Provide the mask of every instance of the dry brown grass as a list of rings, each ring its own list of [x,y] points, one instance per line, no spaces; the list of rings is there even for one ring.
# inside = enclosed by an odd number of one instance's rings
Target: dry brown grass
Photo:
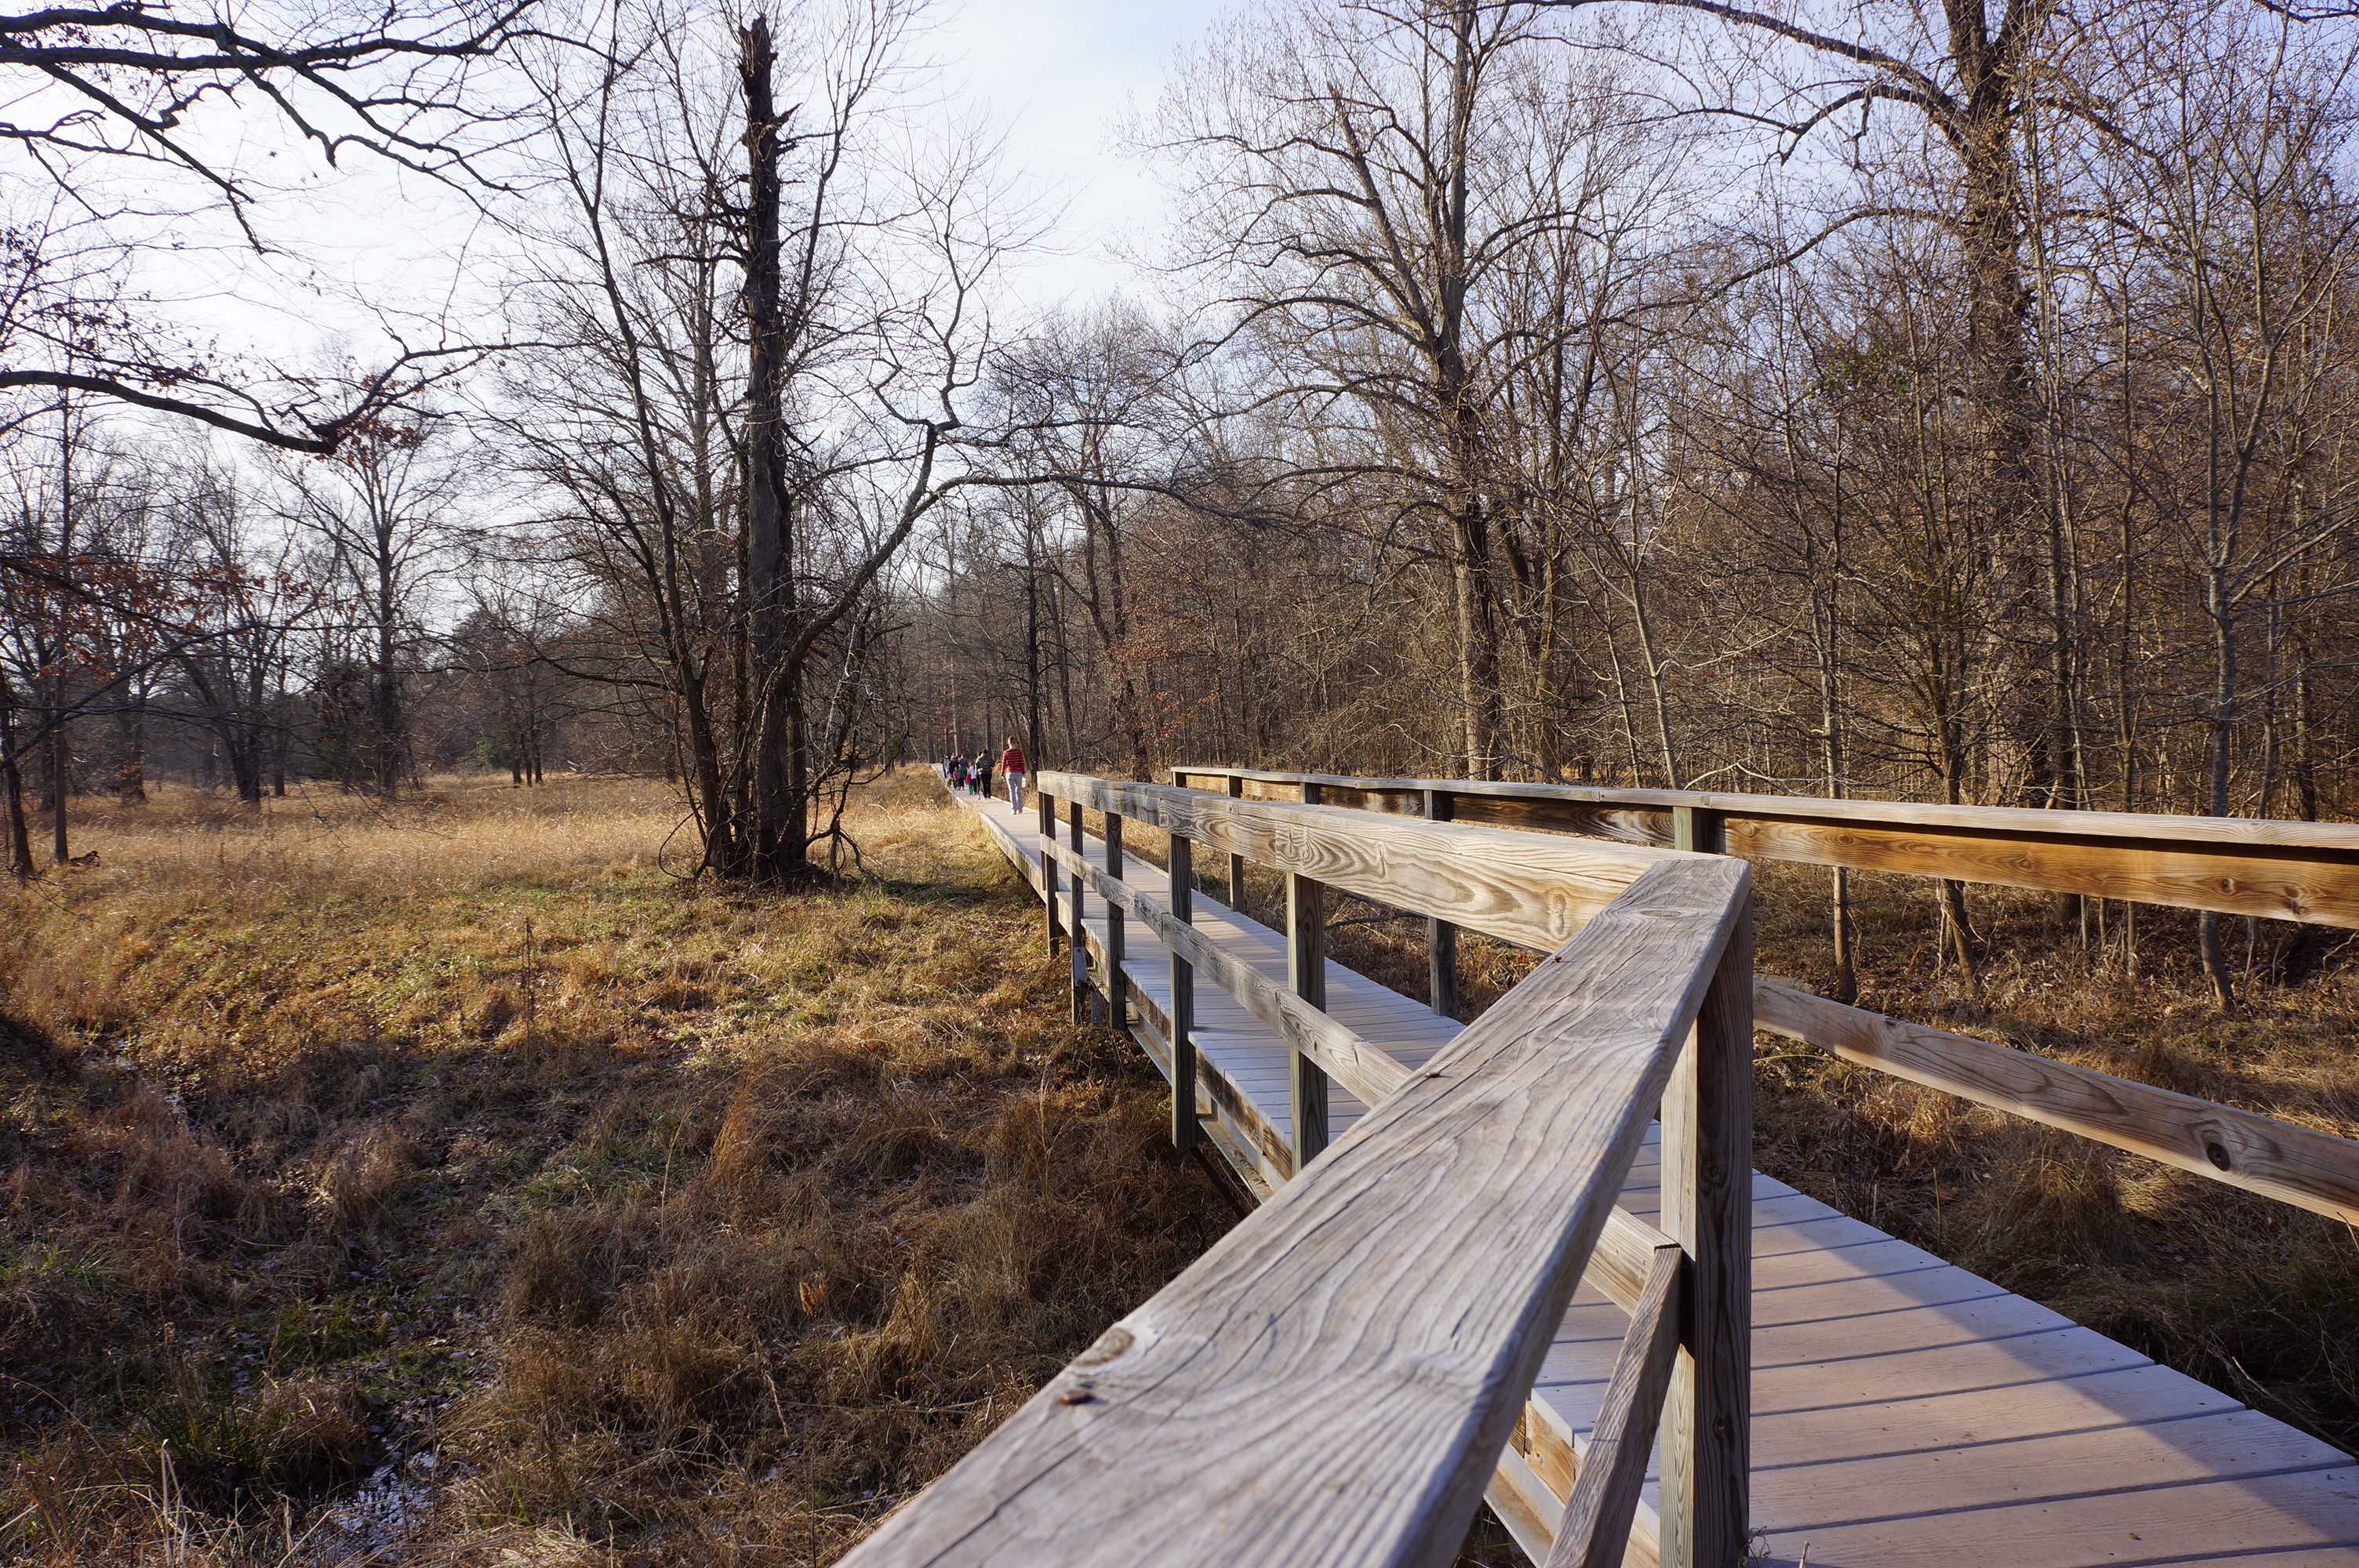
[[[416,1563],[825,1562],[960,1452],[1230,1222],[1223,1196],[1164,1141],[1160,1082],[1117,1036],[1071,1026],[1017,882],[921,777],[873,793],[853,817],[878,879],[791,901],[669,878],[660,869],[677,810],[656,783],[570,779],[531,793],[451,780],[391,810],[329,794],[246,815],[185,794],[79,829],[100,863],[5,897],[0,949],[9,1052],[0,1069],[0,1554],[29,1562],[319,1563],[373,1553]]]

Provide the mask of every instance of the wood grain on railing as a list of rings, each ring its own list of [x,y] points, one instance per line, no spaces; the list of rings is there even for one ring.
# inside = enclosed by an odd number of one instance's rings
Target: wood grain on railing
[[[1734,860],[1683,859],[1650,868],[1425,1068],[1357,1122],[1305,1177],[1288,1184],[1149,1302],[1125,1318],[959,1464],[844,1560],[858,1568],[916,1563],[1332,1564],[1445,1563],[1463,1537],[1728,943],[1745,918],[1748,873]]]
[[[1560,945],[1648,866],[1676,852],[1566,838],[1549,838],[1449,822],[1383,820],[1343,807],[1242,801],[1169,786],[1118,783],[1064,773],[1044,773],[1044,787],[1229,853],[1391,905],[1549,951]]]
[[[1824,1048],[1850,1061],[2330,1217],[2359,1224],[2359,1141],[1957,1033],[1904,1022],[1821,998],[1770,979],[1757,979],[1754,1004],[1757,1027]]]
[[[1754,795],[1633,790],[1431,779],[1374,779],[1191,767],[1173,770],[1175,779],[1222,779],[1249,798],[1319,786],[1327,804],[1397,816],[1422,816],[1431,794],[1450,796],[1457,821],[1515,827],[1542,827],[1637,845],[1675,843],[1674,812],[1685,808],[1720,813],[1729,852],[1766,859],[1908,874],[2359,928],[2359,826],[2106,812],[2056,811]]]
[[[1325,1013],[1308,1009],[1288,988],[1280,987],[1188,925],[1150,895],[1109,878],[1100,868],[1058,845],[1050,845],[1047,858],[1147,926],[1171,951],[1175,964],[1182,961],[1225,989],[1275,1033],[1311,1056],[1365,1105],[1374,1106],[1418,1075]],[[1674,1243],[1664,1232],[1616,1208],[1591,1260],[1588,1281],[1625,1311],[1634,1309],[1642,1292],[1654,1249]]]

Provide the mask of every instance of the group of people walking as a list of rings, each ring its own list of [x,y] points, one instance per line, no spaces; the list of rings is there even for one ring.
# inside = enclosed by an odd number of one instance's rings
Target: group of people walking
[[[984,796],[991,793],[994,763],[986,751],[971,758],[962,754],[950,758],[943,765],[943,775],[951,789]],[[1023,795],[1027,767],[1025,754],[1013,737],[1009,737],[997,761],[997,769],[1005,783],[1011,807],[1020,812],[1024,805]]]

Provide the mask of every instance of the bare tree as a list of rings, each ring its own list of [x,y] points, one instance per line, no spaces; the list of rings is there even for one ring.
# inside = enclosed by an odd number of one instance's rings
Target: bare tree
[[[497,187],[487,160],[523,126],[482,79],[519,40],[533,36],[530,1],[413,5],[398,0],[344,25],[327,12],[283,26],[251,10],[195,16],[146,5],[65,6],[0,17],[0,79],[7,81],[14,119],[5,138],[24,190],[49,189],[55,199],[11,225],[0,245],[0,390],[69,391],[101,403],[164,413],[296,452],[326,453],[388,406],[482,359],[484,346],[442,337],[400,343],[377,373],[353,385],[224,359],[144,307],[135,265],[159,214],[220,213],[257,254],[282,247],[260,218],[269,194],[258,154],[227,154],[190,124],[191,112],[212,100],[245,103],[332,163],[360,155],[479,192]]]
[[[347,623],[357,628],[365,682],[358,761],[377,795],[394,799],[411,760],[403,682],[417,652],[429,584],[453,567],[457,472],[436,441],[442,433],[423,418],[397,422],[380,419],[351,433],[335,454],[288,470],[290,520],[319,540],[323,576],[332,582]]]
[[[798,13],[791,47],[782,49],[768,18],[725,29],[707,14],[645,13],[633,74],[606,74],[577,100],[556,61],[548,85],[555,177],[570,203],[544,253],[571,262],[530,285],[555,351],[518,361],[504,425],[542,491],[552,544],[603,586],[595,611],[618,657],[570,669],[641,694],[679,734],[705,865],[724,873],[797,884],[813,874],[812,844],[841,838],[839,816],[821,807],[874,753],[853,744],[847,704],[880,633],[871,611],[879,578],[921,520],[956,489],[986,477],[962,460],[973,439],[962,409],[991,339],[980,287],[1009,240],[987,209],[982,138],[930,150],[917,168],[894,162],[884,135],[907,88],[912,6],[883,0]],[[804,67],[787,92],[775,76],[781,57]]]

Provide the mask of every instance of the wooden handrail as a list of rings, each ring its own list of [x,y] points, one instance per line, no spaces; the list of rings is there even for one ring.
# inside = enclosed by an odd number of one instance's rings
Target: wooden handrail
[[[2346,1222],[2359,1224],[2359,1143],[2322,1131],[1962,1035],[1846,1006],[1767,978],[1756,979],[1756,1021],[1765,1030],[1814,1044],[1849,1061]]]
[[[1375,820],[1352,808],[1234,799],[1172,786],[1125,783],[1051,772],[1038,775],[1036,789],[1189,838],[1200,844],[1403,909],[1543,949],[1553,950],[1649,867],[1681,851],[1557,838],[1450,822]]]
[[[1462,781],[1373,779],[1187,767],[1173,773],[1276,787],[1314,784],[1322,801],[1384,814],[1426,813],[1425,795],[1439,791],[1560,811],[1549,824],[1572,832],[1605,828],[1672,842],[1680,815],[1716,814],[1728,850],[1776,859],[1817,859],[1778,850],[1804,818],[1842,821],[1856,844],[1874,823],[1905,824],[1910,833],[1973,834],[1984,860],[2014,860],[2011,875],[1976,878],[1955,859],[1940,859],[1929,873],[2087,892],[2094,888],[2038,880],[2037,855],[2062,844],[2116,896],[2249,913],[2245,903],[2273,897],[2279,906],[2257,912],[2327,924],[2359,924],[2333,913],[2359,908],[2359,827],[2339,825],[1946,806],[1773,796],[1594,790]],[[1756,979],[1753,1003],[1758,1027],[1825,1049],[1850,1061],[2345,1222],[2359,1223],[2359,1141],[1825,1000],[1767,977]],[[2180,862],[2205,860],[2218,896],[2174,898],[2118,889],[2136,867]],[[2229,856],[2272,860],[2275,895],[2236,882]],[[1546,940],[1497,926],[1490,934],[1533,949]],[[1826,862],[1908,871],[1878,857]],[[2136,836],[2160,841],[2160,848],[2121,842]],[[1643,823],[1627,807],[1661,816]]]
[[[1170,770],[1174,780],[1221,780],[1245,795],[1313,785],[1327,804],[1397,816],[1422,816],[1436,797],[1448,800],[1457,821],[1551,829],[1636,845],[1672,845],[1680,810],[1710,812],[1721,818],[1728,852],[1761,859],[1884,871],[2359,928],[2359,826],[2110,812],[2059,811],[1738,794],[1614,789],[1441,779],[1368,778],[1188,765]]]
[[[1708,1003],[1729,994],[1728,958],[1748,958],[1749,872],[1734,860],[1680,856],[1648,866],[1427,1066],[1406,1078],[1319,1160],[1101,1340],[847,1558],[846,1563],[1348,1563],[1444,1562],[1467,1528],[1650,1119],[1709,1027]],[[1723,1477],[1719,1511],[1684,1524],[1689,1561],[1731,1568],[1743,1558],[1744,1476]],[[1730,1412],[1674,1397],[1669,1431],[1703,1452]],[[1666,1475],[1666,1562],[1674,1557],[1671,1478]],[[1712,1244],[1746,1248],[1745,1230]]]
[[[1172,952],[1227,990],[1277,1034],[1314,1059],[1364,1104],[1372,1107],[1417,1076],[1415,1072],[1219,947],[1140,890],[1117,881],[1061,845],[1049,843],[1044,851],[1051,860],[1145,925]],[[1617,1208],[1613,1210],[1584,1279],[1626,1311],[1635,1310],[1643,1292],[1655,1249],[1678,1244],[1661,1231]]]

